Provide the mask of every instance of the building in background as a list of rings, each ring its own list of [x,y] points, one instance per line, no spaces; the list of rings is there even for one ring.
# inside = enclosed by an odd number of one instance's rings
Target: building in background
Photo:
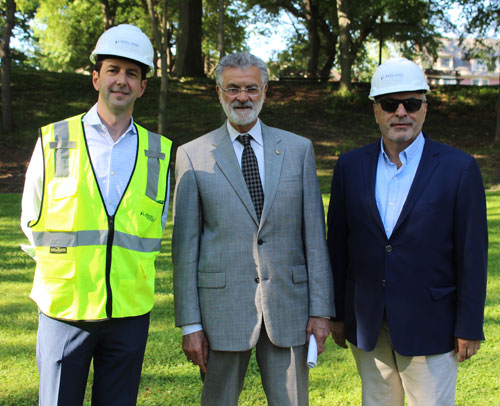
[[[496,39],[488,39],[483,41],[496,52],[495,59],[494,69],[491,69],[486,61],[479,59],[467,59],[466,54],[467,50],[474,46],[474,39],[465,39],[461,46],[458,39],[454,39],[442,38],[443,46],[438,52],[438,58],[433,63],[431,68],[425,70],[428,80],[430,84],[445,84],[478,85],[484,86],[491,85],[499,85],[500,81],[500,40]]]

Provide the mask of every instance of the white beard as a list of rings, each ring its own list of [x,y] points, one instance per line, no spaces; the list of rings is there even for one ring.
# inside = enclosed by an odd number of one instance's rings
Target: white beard
[[[264,97],[261,97],[255,104],[250,100],[243,104],[236,100],[232,102],[225,102],[221,96],[220,101],[224,111],[230,122],[239,125],[247,125],[253,123],[257,118],[262,108],[264,100]],[[234,108],[235,106],[240,107],[244,106],[252,108],[250,109],[241,110]]]

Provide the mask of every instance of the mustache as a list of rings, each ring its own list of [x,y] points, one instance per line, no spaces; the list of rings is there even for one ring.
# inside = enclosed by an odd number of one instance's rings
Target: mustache
[[[252,108],[254,107],[254,103],[252,101],[248,100],[247,101],[243,103],[237,100],[236,100],[231,103],[231,107],[233,108],[237,107],[242,108],[248,107]]]
[[[412,125],[414,124],[410,121],[406,120],[395,120],[393,121],[389,122],[390,126],[404,124]]]

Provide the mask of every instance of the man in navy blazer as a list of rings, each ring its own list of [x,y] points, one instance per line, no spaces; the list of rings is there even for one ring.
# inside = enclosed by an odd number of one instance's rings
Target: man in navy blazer
[[[328,243],[334,274],[336,317],[332,323],[332,335],[338,345],[346,348],[348,339],[362,382],[363,406],[402,406],[406,395],[409,405],[441,406],[454,405],[458,362],[466,360],[477,352],[483,339],[483,325],[486,288],[488,238],[484,187],[478,166],[474,158],[463,152],[432,140],[421,131],[427,110],[425,93],[429,90],[424,73],[416,64],[404,58],[393,58],[380,65],[372,79],[370,97],[374,102],[374,115],[382,134],[381,140],[341,155],[335,167],[328,216]]]

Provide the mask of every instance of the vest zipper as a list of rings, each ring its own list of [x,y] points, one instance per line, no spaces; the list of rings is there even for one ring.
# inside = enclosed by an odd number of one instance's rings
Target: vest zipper
[[[112,292],[110,280],[111,274],[112,251],[114,235],[114,215],[109,217],[108,218],[108,235],[106,257],[106,266],[105,275],[107,296],[106,305],[106,314],[108,318],[112,318]]]

